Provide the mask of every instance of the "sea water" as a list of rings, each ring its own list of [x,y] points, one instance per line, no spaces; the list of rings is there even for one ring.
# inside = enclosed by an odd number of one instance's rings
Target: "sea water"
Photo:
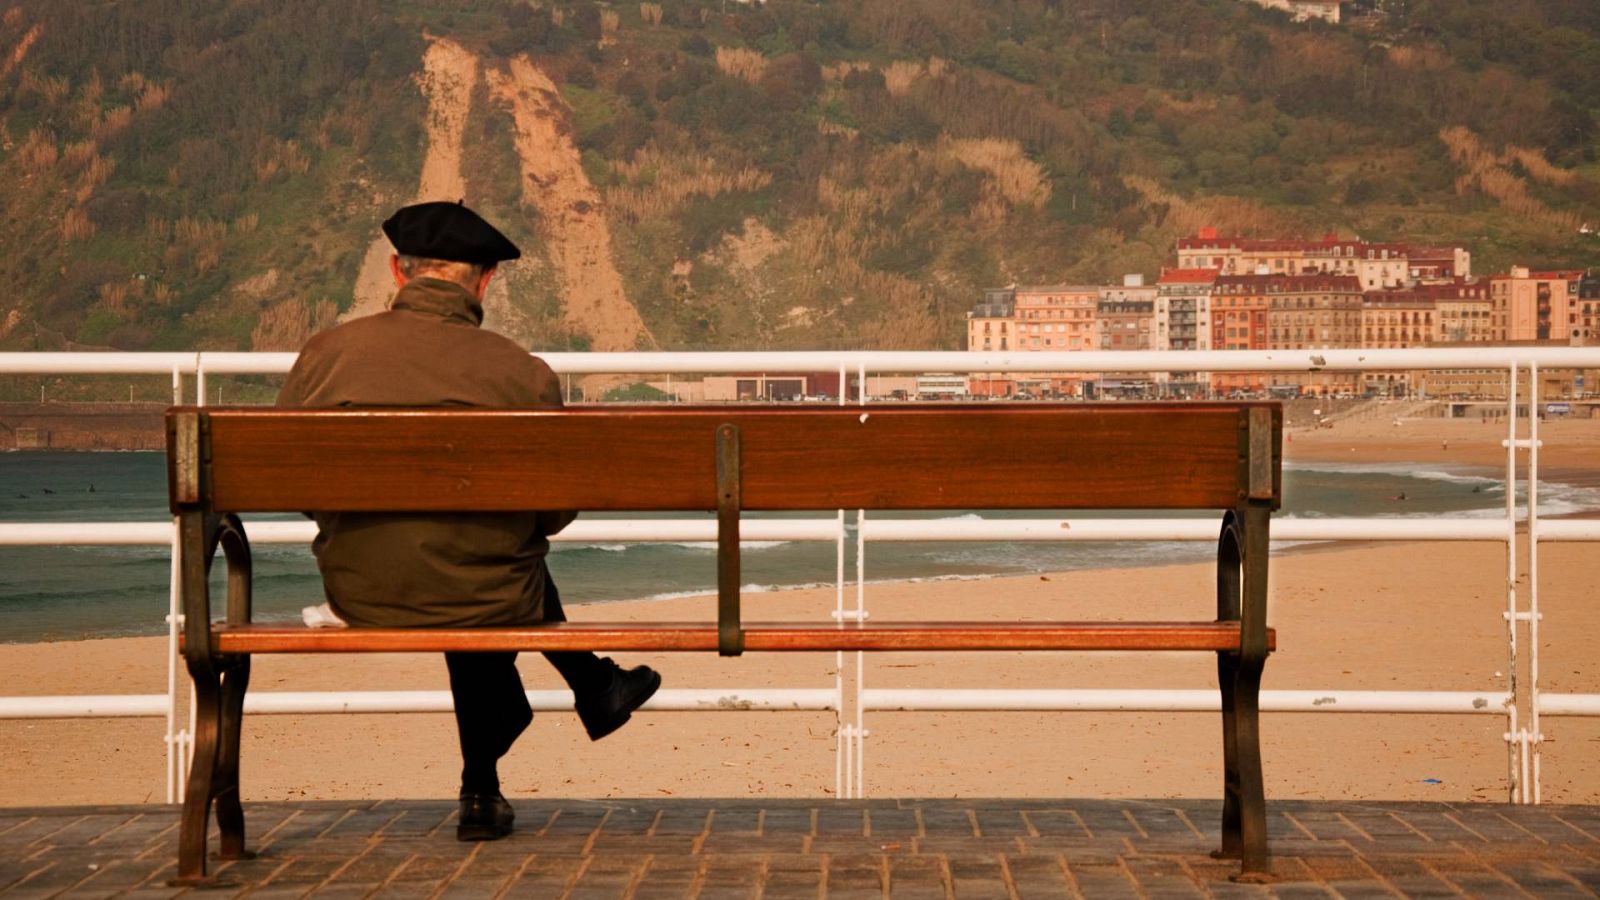
[[[163,633],[167,611],[170,561],[166,546],[0,547],[0,643]],[[0,522],[169,522],[164,454],[147,452],[102,453],[17,452],[0,454]],[[1284,471],[1285,516],[1493,517],[1504,514],[1504,483],[1494,476],[1433,466],[1291,462]],[[971,578],[1092,568],[1131,567],[1202,561],[1215,553],[1209,542],[878,543],[867,546],[868,580]],[[549,564],[568,604],[677,596],[714,590],[716,574],[714,542],[625,544],[555,544]],[[303,606],[323,601],[321,584],[308,546],[255,545],[255,618],[264,621],[293,619]],[[836,557],[832,541],[745,542],[742,568],[747,593],[835,583]],[[1541,482],[1540,515],[1600,509],[1600,490]],[[1087,514],[1064,511],[954,511],[883,513],[894,518],[1082,518]],[[850,512],[847,554],[854,551],[854,512]],[[853,554],[846,559],[847,578],[855,573]],[[749,598],[746,606],[757,609],[760,598]]]

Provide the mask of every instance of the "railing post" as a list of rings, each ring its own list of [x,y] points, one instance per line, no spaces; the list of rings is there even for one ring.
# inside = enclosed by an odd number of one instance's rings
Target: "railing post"
[[[188,733],[178,727],[180,713],[178,687],[179,642],[178,637],[182,622],[179,596],[181,553],[177,518],[173,516],[171,535],[169,541],[169,610],[166,618],[168,630],[167,675],[167,708],[164,741],[165,745],[166,803],[182,803],[186,772],[184,761],[187,757],[185,742]],[[171,371],[172,385],[172,401],[175,406],[182,403],[182,372],[175,366]]]
[[[1521,793],[1519,754],[1517,731],[1517,706],[1519,699],[1517,636],[1517,601],[1515,584],[1517,576],[1517,545],[1515,511],[1516,491],[1517,395],[1519,368],[1514,359],[1509,365],[1507,396],[1507,436],[1503,443],[1506,449],[1505,511],[1507,564],[1506,573],[1506,609],[1504,613],[1507,629],[1508,655],[1506,670],[1506,688],[1510,701],[1507,708],[1508,723],[1506,732],[1509,800],[1517,802]]]
[[[1539,394],[1538,363],[1530,362],[1530,386],[1528,401],[1530,423],[1527,471],[1527,528],[1529,552],[1528,629],[1528,706],[1529,710],[1527,743],[1531,752],[1531,772],[1525,770],[1524,803],[1540,804],[1540,756],[1542,739],[1539,705],[1539,623],[1538,512]]]

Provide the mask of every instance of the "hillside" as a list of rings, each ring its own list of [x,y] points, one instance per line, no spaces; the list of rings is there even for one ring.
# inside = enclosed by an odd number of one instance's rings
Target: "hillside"
[[[387,299],[379,221],[406,201],[466,198],[531,252],[508,270],[487,302],[490,323],[536,349],[958,348],[964,312],[984,285],[1108,279],[1170,264],[1173,240],[1206,225],[1252,235],[1341,235],[1468,246],[1480,274],[1517,264],[1592,266],[1600,245],[1579,226],[1600,224],[1595,104],[1600,104],[1600,6],[1586,0],[1389,0],[1345,26],[1301,23],[1237,0],[872,0],[605,4],[511,0],[131,0],[73,3],[28,0],[0,9],[0,276],[0,349],[294,349],[312,332]]]

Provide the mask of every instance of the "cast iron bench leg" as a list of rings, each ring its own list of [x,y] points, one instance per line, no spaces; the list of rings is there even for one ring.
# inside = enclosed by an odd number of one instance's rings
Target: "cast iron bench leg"
[[[1240,799],[1241,872],[1236,880],[1257,883],[1273,880],[1269,854],[1259,727],[1259,696],[1262,674],[1267,654],[1265,639],[1269,540],[1269,511],[1259,504],[1244,508],[1241,613],[1244,632],[1252,638],[1243,641],[1233,688]]]
[[[242,711],[250,673],[250,656],[242,655],[232,659],[222,679],[219,734],[215,788],[216,815],[220,832],[219,859],[235,860],[252,858],[254,854],[245,849],[244,819],[239,794],[239,772]]]
[[[1220,848],[1212,853],[1213,858],[1239,859],[1241,854],[1239,734],[1235,687],[1239,668],[1239,654],[1232,651],[1220,651],[1216,654],[1222,724],[1224,777]],[[1225,514],[1218,544],[1217,579],[1217,620],[1239,622],[1241,603],[1241,549],[1239,544],[1238,523],[1232,511]]]
[[[214,670],[191,663],[190,671],[195,691],[195,728],[193,755],[180,824],[178,873],[174,884],[191,885],[202,883],[206,875],[206,845],[211,803],[217,791],[216,785],[221,701],[220,678]]]
[[[1241,660],[1233,687],[1233,705],[1237,774],[1239,857],[1241,861],[1241,872],[1236,881],[1260,883],[1272,881],[1268,847],[1262,763],[1259,740],[1259,693],[1263,664],[1261,660]]]

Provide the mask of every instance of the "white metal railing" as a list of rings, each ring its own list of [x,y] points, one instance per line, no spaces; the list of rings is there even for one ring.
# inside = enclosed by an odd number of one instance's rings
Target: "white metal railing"
[[[1503,691],[1264,691],[1261,705],[1267,711],[1494,715],[1506,717],[1509,795],[1516,802],[1539,803],[1542,716],[1600,716],[1600,694],[1545,694],[1538,687],[1538,544],[1543,541],[1600,541],[1600,520],[1541,521],[1538,517],[1538,368],[1600,368],[1600,348],[1483,347],[1386,350],[991,353],[959,352],[847,352],[559,353],[540,354],[561,375],[838,372],[842,387],[853,374],[864,392],[868,373],[961,372],[972,373],[1189,371],[1278,372],[1445,369],[1505,369],[1509,379],[1506,449],[1506,512],[1497,519],[1277,518],[1273,525],[1273,541],[1486,541],[1505,545],[1508,661]],[[864,687],[865,653],[840,654],[832,689],[663,690],[645,707],[650,710],[833,710],[837,717],[835,796],[863,797],[866,710],[969,710],[1214,711],[1219,703],[1213,690],[889,690]],[[1215,522],[1189,519],[870,520],[858,510],[854,609],[844,607],[846,523],[842,510],[831,520],[752,520],[741,526],[744,540],[832,540],[836,544],[836,620],[866,620],[866,545],[874,541],[1214,541]],[[167,690],[166,694],[0,697],[0,718],[166,716],[168,802],[180,800],[192,729],[182,727],[178,676],[177,540],[172,522],[86,523],[0,523],[0,545],[141,544],[172,548]],[[193,402],[206,403],[206,376],[287,373],[295,353],[0,353],[0,375],[154,374],[171,376],[174,402],[183,402],[185,377],[193,378]],[[449,694],[442,691],[254,692],[245,707],[255,713],[449,711]],[[672,519],[578,522],[556,540],[583,542],[713,541],[715,523]],[[1525,609],[1517,593],[1518,515],[1514,495],[1519,451],[1526,453],[1529,578]],[[304,543],[315,533],[308,522],[251,522],[248,530],[256,543]],[[569,693],[532,690],[529,701],[539,710],[571,709]],[[1518,437],[1518,375],[1529,372],[1528,437]],[[1519,657],[1525,654],[1528,675],[1519,679]]]

